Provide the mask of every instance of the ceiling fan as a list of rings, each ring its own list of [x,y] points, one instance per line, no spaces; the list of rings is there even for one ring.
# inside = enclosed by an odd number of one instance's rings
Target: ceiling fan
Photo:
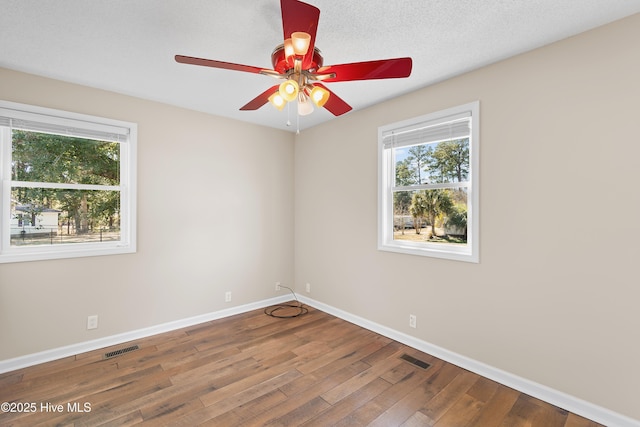
[[[320,12],[318,8],[298,0],[281,0],[281,5],[284,39],[284,43],[276,47],[271,56],[273,69],[237,64],[215,60],[179,55],[175,55],[175,60],[181,63],[267,75],[284,81],[271,87],[240,108],[240,110],[257,110],[268,102],[281,111],[287,102],[297,101],[297,110],[299,115],[307,115],[313,111],[312,103],[318,107],[323,107],[336,116],[347,113],[353,108],[327,88],[323,83],[360,80],[399,78],[407,77],[411,74],[412,59],[407,57],[324,66],[321,52],[315,45],[315,41]]]

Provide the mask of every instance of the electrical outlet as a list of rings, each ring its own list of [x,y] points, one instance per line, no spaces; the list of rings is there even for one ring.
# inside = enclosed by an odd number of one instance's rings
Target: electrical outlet
[[[276,291],[280,291],[281,289],[281,284],[280,282],[276,282],[275,285],[275,289]]]
[[[307,293],[311,293],[311,285],[310,283],[306,283],[306,291]]]
[[[225,294],[225,302],[230,302],[232,299],[232,295],[231,291],[227,291]]]
[[[415,315],[411,314],[409,316],[409,326],[412,328],[416,328],[417,326],[417,319]]]
[[[93,329],[97,329],[98,327],[98,315],[92,315],[87,317],[87,328],[88,330]]]

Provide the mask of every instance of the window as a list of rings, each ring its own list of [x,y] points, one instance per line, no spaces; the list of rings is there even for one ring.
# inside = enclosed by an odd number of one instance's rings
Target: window
[[[472,262],[478,262],[478,169],[479,101],[382,127],[378,131],[379,165],[378,249],[382,250]]]
[[[137,126],[131,123],[3,101],[0,101],[0,176],[2,183],[0,190],[0,263],[114,254],[136,252],[135,158]]]

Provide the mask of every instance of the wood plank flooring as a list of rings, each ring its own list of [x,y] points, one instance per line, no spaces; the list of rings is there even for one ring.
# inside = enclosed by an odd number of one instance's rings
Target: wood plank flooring
[[[432,426],[436,427],[489,426],[593,427],[597,424],[382,336],[309,307],[309,313],[295,318],[281,319],[270,317],[258,310],[147,338],[7,373],[0,375],[0,402],[10,402],[17,411],[0,413],[0,426],[108,426],[145,425],[196,426]],[[140,349],[104,360],[104,353],[131,346],[138,345]],[[423,369],[401,358],[404,353],[428,363],[430,367]]]

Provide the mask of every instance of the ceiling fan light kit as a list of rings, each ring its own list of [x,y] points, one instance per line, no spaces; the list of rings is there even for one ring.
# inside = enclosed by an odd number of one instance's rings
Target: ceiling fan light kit
[[[313,112],[313,105],[327,110],[336,116],[347,113],[353,108],[321,83],[360,80],[403,78],[410,77],[413,62],[409,57],[350,63],[323,67],[323,58],[319,50],[315,45],[316,31],[319,21],[320,9],[298,0],[281,0],[281,6],[284,42],[275,48],[271,56],[273,69],[263,68],[207,59],[176,55],[175,60],[181,63],[260,74],[284,80],[281,84],[273,86],[243,106],[239,110],[248,111],[257,110],[268,102],[281,111],[288,102],[297,102],[298,115],[303,116]]]
[[[276,108],[281,111],[283,111],[282,110],[286,104],[286,102],[280,94],[279,92],[274,92],[268,99],[271,104]]]
[[[299,85],[294,79],[289,79],[279,85],[278,91],[283,100],[290,102],[296,99],[298,95],[299,91]]]
[[[314,104],[321,108],[325,105],[329,98],[330,94],[327,90],[320,86],[313,86],[309,94],[311,99]]]
[[[310,45],[311,39],[311,35],[305,32],[293,32],[291,35],[291,39],[293,47],[294,54],[304,57],[307,53]]]
[[[292,58],[295,54],[294,48],[293,47],[293,43],[291,38],[287,38],[289,39],[284,40],[283,49],[284,49],[285,57],[288,58]]]
[[[301,116],[305,116],[311,114],[314,110],[312,103],[310,102],[309,101],[308,97],[302,92],[299,94],[297,106],[298,115]]]

